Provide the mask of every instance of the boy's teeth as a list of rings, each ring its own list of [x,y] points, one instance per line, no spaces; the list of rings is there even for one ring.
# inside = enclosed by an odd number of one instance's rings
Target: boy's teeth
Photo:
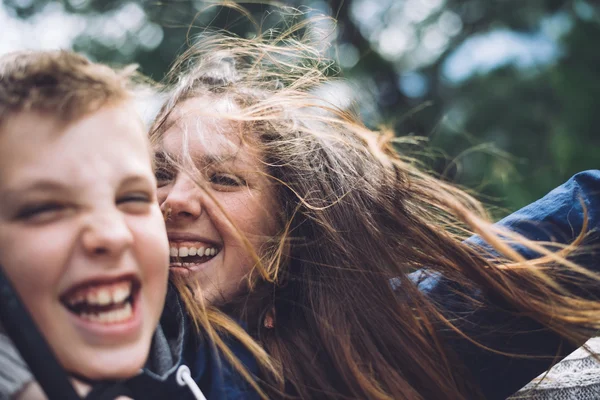
[[[97,299],[97,304],[100,305],[106,305],[111,304],[112,298],[111,293],[108,289],[104,288],[98,291],[96,299]]]
[[[191,247],[190,249],[189,247],[188,254],[189,256],[193,256],[197,255],[197,249],[193,247]]]
[[[174,247],[171,247],[170,250],[170,256],[173,257],[177,257],[178,255],[178,249]]]
[[[76,304],[84,302],[86,299],[86,298],[83,293],[78,293],[73,296],[71,296],[68,300],[67,298],[67,303],[72,306],[73,306]]]
[[[78,315],[82,318],[91,321],[105,324],[118,323],[125,321],[131,318],[133,314],[132,307],[130,303],[126,303],[124,306],[118,309],[102,312],[96,313],[82,313]]]
[[[85,296],[84,300],[89,304],[99,304],[98,297],[98,292],[93,290],[86,293]]]
[[[131,294],[132,287],[131,282],[122,282],[115,284],[105,285],[101,287],[91,287],[78,291],[65,300],[68,305],[73,306],[83,303],[87,303],[88,305],[103,306],[120,303],[126,300]]]
[[[121,288],[118,288],[112,292],[112,302],[115,303],[120,303],[127,299],[130,295],[130,291],[128,288],[124,287],[119,287]]]
[[[188,248],[186,247],[180,247],[178,253],[179,257],[187,257],[188,255]]]

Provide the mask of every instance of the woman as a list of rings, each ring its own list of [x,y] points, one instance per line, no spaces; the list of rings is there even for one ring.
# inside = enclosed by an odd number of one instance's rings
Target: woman
[[[172,271],[199,285],[199,301],[212,303],[243,321],[281,368],[285,383],[271,385],[272,395],[305,398],[351,398],[438,399],[505,398],[570,348],[563,337],[579,344],[600,327],[597,276],[566,258],[575,256],[588,231],[587,222],[597,224],[598,195],[589,191],[598,187],[598,172],[583,174],[567,185],[579,187],[588,203],[582,208],[575,199],[557,205],[559,220],[568,226],[573,215],[563,215],[561,206],[579,208],[574,234],[561,238],[545,235],[544,228],[521,231],[534,240],[563,239],[566,245],[532,242],[512,231],[492,227],[479,203],[463,192],[420,171],[395,151],[392,136],[369,131],[353,114],[342,111],[311,94],[326,78],[328,64],[310,44],[291,39],[289,32],[276,39],[207,36],[181,57],[171,72],[171,98],[159,113],[150,134],[157,160],[158,199],[167,217]],[[534,220],[556,215],[536,204]],[[461,241],[473,231],[487,243]],[[411,280],[409,273],[424,266],[430,268]],[[590,267],[597,267],[593,260],[575,259]],[[505,379],[490,378],[498,371]]]

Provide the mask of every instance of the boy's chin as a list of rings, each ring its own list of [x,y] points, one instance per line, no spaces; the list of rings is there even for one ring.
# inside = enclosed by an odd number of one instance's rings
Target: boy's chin
[[[145,365],[148,355],[150,344],[133,346],[137,348],[114,350],[98,350],[89,353],[89,355],[78,360],[73,360],[69,364],[67,370],[73,372],[74,376],[93,381],[121,380],[130,378],[139,374],[141,370]]]

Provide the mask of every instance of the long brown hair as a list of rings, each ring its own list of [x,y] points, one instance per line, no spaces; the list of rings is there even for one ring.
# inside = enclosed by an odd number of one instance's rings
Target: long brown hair
[[[394,135],[367,129],[354,112],[342,110],[315,95],[315,89],[328,80],[332,66],[306,33],[305,25],[276,34],[272,31],[247,39],[224,33],[206,33],[176,62],[170,74],[169,99],[160,112],[151,131],[151,139],[158,144],[170,121],[171,111],[188,98],[211,96],[226,100],[235,106],[219,116],[199,114],[198,118],[220,118],[236,122],[255,135],[269,175],[278,189],[280,232],[260,254],[249,246],[257,265],[249,277],[249,291],[223,307],[246,321],[251,333],[269,354],[285,381],[274,379],[268,389],[273,397],[388,399],[468,399],[481,396],[476,384],[463,375],[457,355],[447,348],[439,335],[440,326],[462,334],[443,307],[425,296],[407,274],[428,265],[462,288],[478,287],[487,295],[500,299],[508,308],[532,318],[572,341],[580,342],[600,328],[600,301],[577,296],[558,277],[564,276],[583,285],[599,282],[596,275],[567,260],[585,235],[585,228],[571,246],[545,246],[492,226],[482,205],[467,193],[419,169],[415,162],[396,151]],[[488,254],[483,249],[462,242],[471,233],[477,233],[501,256]],[[510,245],[514,242],[539,252],[540,258],[530,261],[523,259]],[[481,299],[469,298],[467,289],[460,294],[475,304]],[[264,323],[266,317],[275,323]]]

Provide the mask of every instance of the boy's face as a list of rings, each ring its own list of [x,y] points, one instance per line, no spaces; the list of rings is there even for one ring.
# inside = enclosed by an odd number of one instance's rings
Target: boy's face
[[[22,113],[9,119],[0,129],[0,262],[60,361],[69,371],[94,379],[122,378],[135,375],[147,358],[152,337],[161,313],[166,293],[169,256],[168,243],[162,216],[156,200],[156,187],[144,130],[127,104],[106,107],[65,127],[59,127],[52,118],[32,113]]]

